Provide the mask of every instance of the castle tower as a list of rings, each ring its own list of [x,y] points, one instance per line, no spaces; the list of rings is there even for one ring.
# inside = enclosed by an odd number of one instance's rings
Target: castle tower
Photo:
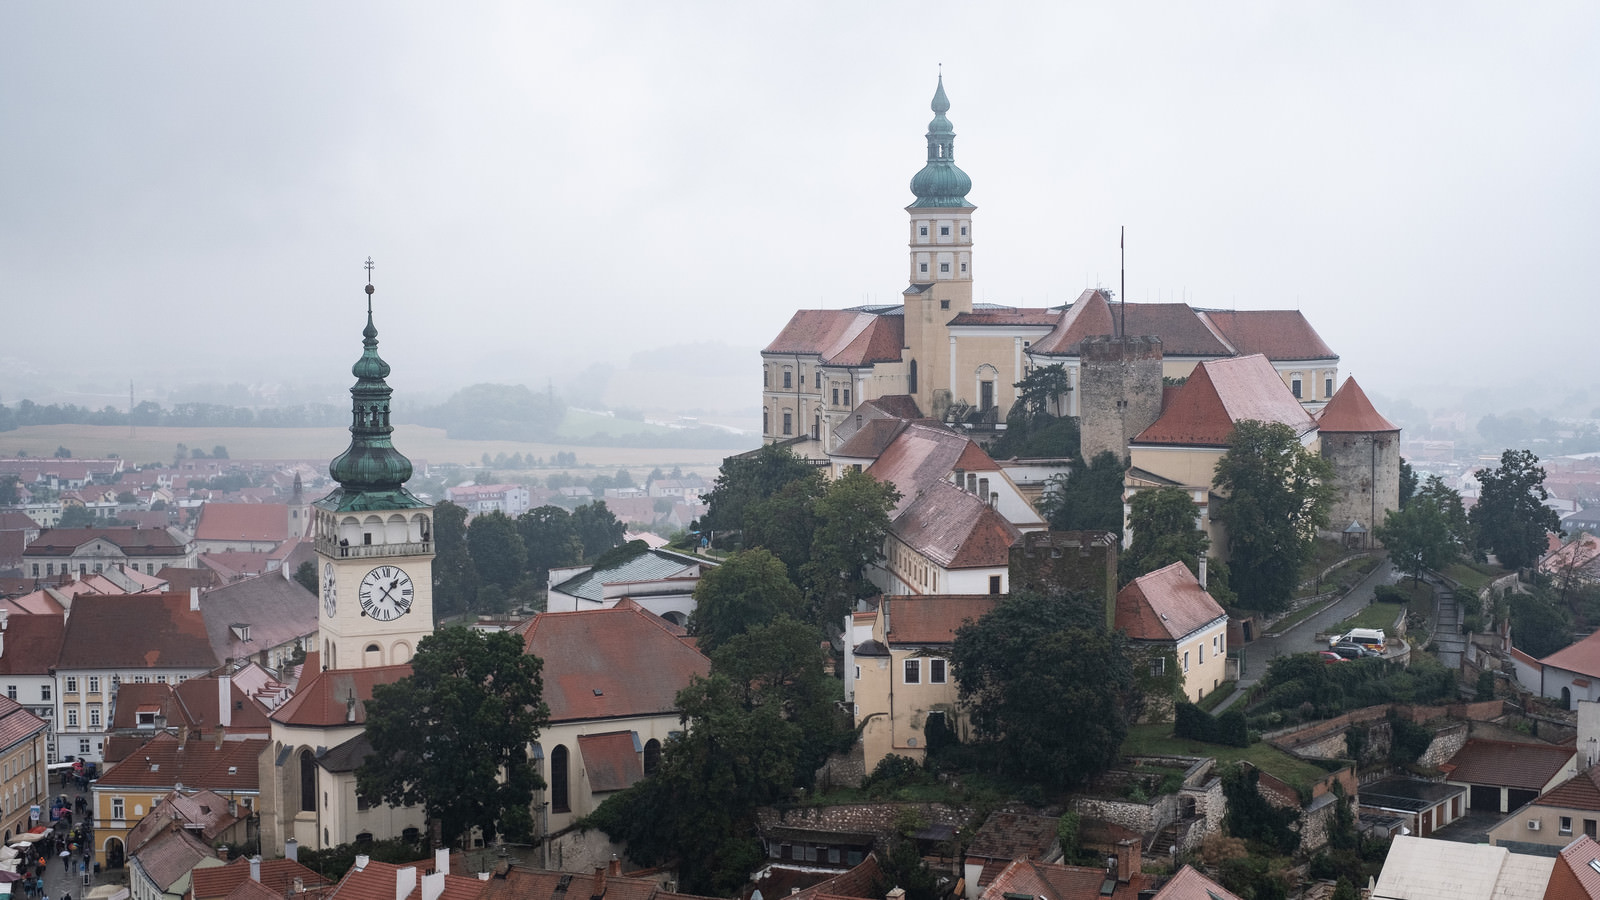
[[[1123,462],[1128,461],[1130,441],[1156,421],[1161,413],[1164,386],[1162,341],[1156,336],[1098,336],[1085,339],[1081,344],[1079,390],[1081,454],[1086,464],[1102,451],[1112,451]]]
[[[916,200],[906,209],[909,214],[909,286],[904,294],[907,393],[915,397],[920,408],[939,418],[952,398],[954,372],[948,324],[955,316],[972,310],[971,214],[976,207],[965,199],[971,188],[971,178],[954,164],[954,128],[945,114],[951,107],[943,89],[941,76],[930,107],[935,114],[927,129],[927,162],[909,183]],[[964,393],[956,388],[955,397]]]
[[[367,284],[368,310],[362,354],[353,367],[351,444],[330,463],[329,473],[339,486],[326,497],[313,504],[314,540],[322,582],[318,645],[324,669],[349,669],[405,663],[413,656],[420,638],[433,632],[431,564],[434,556],[432,508],[404,487],[412,473],[412,463],[394,448],[391,440],[389,366],[377,353],[378,340],[371,309],[372,284]]]
[[[1339,538],[1352,522],[1359,523],[1365,531],[1363,546],[1376,546],[1371,536],[1374,529],[1383,523],[1389,512],[1399,507],[1400,430],[1378,412],[1354,378],[1348,378],[1317,416],[1321,453],[1332,467],[1338,492],[1329,514],[1330,531]]]

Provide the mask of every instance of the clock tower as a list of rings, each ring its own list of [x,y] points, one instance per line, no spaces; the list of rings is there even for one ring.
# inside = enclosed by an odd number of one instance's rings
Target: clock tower
[[[313,505],[314,539],[320,578],[319,626],[321,665],[327,669],[352,669],[408,663],[421,638],[433,632],[431,565],[434,557],[432,508],[404,487],[413,472],[411,463],[391,442],[389,365],[380,358],[370,302],[376,288],[367,284],[368,320],[363,333],[363,353],[353,367],[351,444],[330,463],[329,473],[339,487]]]

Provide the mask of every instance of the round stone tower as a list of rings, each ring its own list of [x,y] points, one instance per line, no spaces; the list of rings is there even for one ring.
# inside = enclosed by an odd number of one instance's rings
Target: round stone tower
[[[1371,534],[1399,504],[1400,430],[1378,412],[1353,378],[1348,378],[1318,416],[1321,452],[1333,469],[1335,485],[1339,488],[1329,516],[1329,536],[1353,541],[1364,548],[1378,546]]]

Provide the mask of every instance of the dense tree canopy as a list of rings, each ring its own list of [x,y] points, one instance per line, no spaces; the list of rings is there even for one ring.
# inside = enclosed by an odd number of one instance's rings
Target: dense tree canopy
[[[613,514],[602,499],[578,507],[572,512],[572,522],[575,533],[583,545],[583,555],[585,560],[593,560],[608,550],[622,544],[626,530],[624,524]]]
[[[1198,577],[1200,560],[1208,549],[1211,540],[1198,525],[1199,509],[1187,491],[1180,487],[1171,486],[1136,493],[1130,502],[1129,527],[1132,532],[1132,540],[1120,559],[1121,579],[1124,583],[1177,561],[1185,563]]]
[[[1039,511],[1049,521],[1051,529],[1065,531],[1088,530],[1108,531],[1120,534],[1123,527],[1122,511],[1125,465],[1112,451],[1101,451],[1087,466],[1075,461],[1069,474],[1052,476],[1039,503]]]
[[[470,829],[479,827],[487,840],[498,834],[513,840],[527,840],[531,833],[530,806],[533,792],[544,786],[526,751],[550,716],[542,698],[541,660],[525,654],[520,637],[510,632],[489,633],[453,626],[422,638],[411,664],[412,674],[394,683],[376,686],[367,708],[366,735],[374,750],[356,773],[359,795],[396,806],[422,804],[430,818],[440,821],[443,836],[465,848]]]
[[[558,506],[546,505],[529,510],[517,518],[517,529],[526,549],[528,571],[534,579],[542,583],[550,569],[577,564],[584,558],[584,546],[566,509]]]
[[[1407,460],[1401,458],[1399,468],[1399,506],[1403,508],[1415,493],[1418,486],[1418,477],[1414,469]]]
[[[523,385],[476,384],[460,390],[441,405],[423,410],[417,416],[417,422],[427,426],[444,428],[448,437],[455,439],[472,439],[530,441],[544,441],[553,438],[567,413],[562,402],[547,392],[535,393]]]
[[[516,522],[498,510],[473,517],[467,529],[467,545],[481,585],[494,585],[508,591],[526,576],[527,564],[525,546],[517,528]]]
[[[1548,532],[1561,532],[1559,516],[1543,503],[1550,497],[1544,485],[1545,473],[1536,455],[1526,450],[1505,450],[1498,468],[1479,470],[1475,473],[1481,487],[1479,499],[1471,512],[1470,520],[1475,529],[1480,549],[1493,552],[1502,567],[1516,569],[1532,566],[1545,551]]]
[[[854,609],[855,601],[878,592],[867,578],[867,568],[883,559],[882,547],[890,526],[890,515],[900,495],[893,485],[860,471],[852,471],[829,483],[811,507],[817,523],[807,561],[802,567],[804,582],[811,597],[813,620],[824,624],[832,634],[842,627],[843,616]]]
[[[722,534],[741,531],[746,525],[747,511],[751,505],[771,497],[792,481],[816,475],[816,468],[781,445],[767,444],[753,454],[730,457],[724,460],[721,472],[707,497],[708,511],[701,521],[702,529]]]
[[[1013,404],[1007,416],[1006,427],[990,451],[995,458],[1021,457],[1036,458],[1077,458],[1080,454],[1080,435],[1078,419],[1064,414],[1066,395],[1071,392],[1070,380],[1062,364],[1038,367],[1014,385],[1019,391],[1018,401]]]
[[[1390,513],[1373,534],[1389,552],[1391,558],[1402,572],[1412,575],[1414,582],[1419,580],[1424,571],[1440,569],[1459,559],[1466,545],[1467,519],[1458,493],[1447,487],[1438,476],[1430,476],[1423,488],[1403,507]]]
[[[1002,600],[990,613],[958,630],[951,655],[962,703],[970,709],[972,725],[979,739],[990,744],[996,767],[1010,775],[1057,787],[1079,784],[1112,765],[1130,724],[1138,718],[1143,704],[1127,643],[1120,633],[1106,631],[1096,605],[1077,598],[1014,595]]]
[[[475,602],[478,585],[478,575],[467,545],[467,509],[446,501],[435,506],[433,533],[436,557],[432,566],[435,616],[442,617],[466,611]]]
[[[803,619],[804,601],[800,592],[789,579],[783,562],[766,550],[758,548],[733,554],[721,565],[708,571],[694,589],[695,609],[690,619],[689,630],[697,639],[703,652],[711,653],[735,636],[771,622],[781,616]]]
[[[1303,564],[1309,559],[1316,529],[1325,526],[1335,491],[1330,464],[1304,446],[1289,425],[1247,420],[1238,422],[1230,439],[1230,447],[1217,464],[1213,483],[1220,495],[1212,516],[1227,527],[1231,586],[1245,607],[1269,612],[1282,609],[1293,595]]]

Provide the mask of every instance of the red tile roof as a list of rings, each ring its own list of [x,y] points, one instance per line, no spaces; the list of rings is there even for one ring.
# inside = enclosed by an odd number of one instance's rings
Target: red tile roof
[[[1185,865],[1155,896],[1152,900],[1242,900],[1236,895],[1205,876],[1191,866]]]
[[[222,503],[208,502],[202,506],[195,532],[195,540],[226,541],[283,541],[289,538],[289,510],[287,505],[274,503]]]
[[[241,857],[224,866],[196,870],[193,875],[192,900],[218,900],[226,896],[243,882],[250,880],[250,860]],[[325,877],[295,860],[279,858],[261,860],[261,883],[282,898],[293,884],[294,879],[298,877],[307,888],[330,883]]]
[[[1132,638],[1141,640],[1172,641],[1179,640],[1226,614],[1183,562],[1175,562],[1163,568],[1134,579],[1117,594],[1115,608],[1115,626]]]
[[[629,730],[590,735],[582,735],[577,738],[580,752],[592,791],[597,793],[626,789],[644,777],[639,749],[635,745],[634,733]]]
[[[913,550],[946,569],[979,568],[1009,565],[1009,548],[1021,538],[1021,531],[987,503],[945,481],[934,481],[914,496],[913,501],[899,512],[891,524],[891,534]]]
[[[216,676],[188,679],[176,687],[172,700],[168,705],[168,724],[185,724],[203,734],[214,734],[220,724],[221,704],[221,679]],[[231,735],[270,733],[270,725],[265,707],[230,680],[228,686],[229,720],[226,730]]]
[[[695,676],[706,677],[710,662],[679,629],[627,600],[609,608],[538,614],[525,631],[524,651],[543,659],[544,700],[550,708],[551,722],[657,715],[676,711],[675,695]]]
[[[1378,412],[1354,378],[1350,376],[1316,417],[1319,430],[1324,433],[1367,432],[1397,432],[1401,429],[1390,422]]]
[[[1562,807],[1600,811],[1600,767],[1590,767],[1558,785],[1539,797],[1536,802],[1543,806]]]
[[[1227,447],[1235,422],[1247,420],[1288,424],[1299,437],[1315,429],[1315,421],[1293,396],[1265,356],[1252,355],[1238,358],[1207,360],[1198,365],[1153,424],[1135,437],[1134,443],[1216,447]]]
[[[966,622],[980,619],[994,608],[1000,598],[992,595],[927,595],[884,597],[879,612],[887,611],[889,632],[886,636],[890,644],[932,645],[953,643],[956,631]]]
[[[867,402],[863,406],[871,405],[891,416],[906,419],[918,419],[924,417],[916,403],[915,398],[908,395],[886,395]]]
[[[845,310],[803,310],[796,312],[784,329],[762,352],[772,354],[816,355],[826,365],[862,365],[873,362],[898,360],[903,342],[903,317],[884,317],[864,312]]]
[[[21,742],[26,741],[47,727],[45,721],[34,715],[18,703],[5,697],[0,697],[0,751],[6,750]]]
[[[330,900],[420,900],[422,878],[435,865],[432,859],[401,865],[369,859],[361,869],[352,867],[326,897]],[[450,873],[444,876],[444,887],[439,900],[477,900],[486,896],[492,882],[482,881],[471,875]],[[414,870],[412,880],[414,885],[408,893],[400,895],[397,889],[398,872],[408,868]],[[571,900],[582,900],[578,895]]]
[[[1134,900],[1150,883],[1149,877],[1136,871],[1129,882],[1113,882],[1111,893],[1101,893],[1102,886],[1107,882],[1105,870],[1098,867],[1083,867],[1046,864],[1031,860],[1016,860],[988,885],[981,896],[986,900],[999,900],[1008,894],[1018,894],[1041,900],[1096,900],[1103,897],[1113,900]]]
[[[208,846],[183,830],[179,829],[170,831],[148,843],[135,854],[143,871],[158,888],[164,892],[182,877],[189,874],[201,860],[217,858],[215,852]]]
[[[0,675],[45,675],[58,663],[65,631],[65,617],[58,613],[22,614],[12,613],[8,617],[0,646]]]
[[[1129,335],[1152,335],[1161,339],[1164,357],[1184,356],[1225,357],[1234,353],[1186,303],[1133,303],[1111,304],[1102,292],[1086,291],[1060,318],[1054,331],[1031,346],[1030,353],[1059,356],[1077,355],[1083,341],[1092,337],[1112,335],[1120,330]]]
[[[860,864],[843,873],[789,895],[789,900],[817,900],[824,897],[843,897],[876,900],[881,892],[877,886],[883,877],[883,872],[875,853],[869,853]]]
[[[169,557],[184,550],[184,543],[176,539],[167,528],[104,527],[103,528],[47,529],[26,549],[29,556],[68,556],[84,544],[97,539],[103,540],[120,548],[129,557],[158,556]]]
[[[879,362],[899,361],[904,343],[904,316],[874,316],[866,328],[845,345],[823,357],[823,363],[827,365],[852,367],[869,365]]]
[[[58,668],[71,669],[155,668],[174,669],[213,669],[219,664],[208,639],[202,613],[191,609],[187,594],[170,593],[113,596],[81,595],[75,599],[67,622]]]
[[[365,723],[365,702],[371,700],[374,685],[393,683],[411,674],[410,664],[388,666],[318,671],[308,683],[301,684],[293,697],[272,713],[270,719],[284,724],[311,727],[327,727]],[[349,700],[353,696],[355,700],[353,714]]]
[[[1543,789],[1576,756],[1574,748],[1531,743],[1470,739],[1444,767],[1449,782],[1505,787],[1539,791]]]
[[[876,459],[909,424],[901,419],[881,418],[867,421],[829,455],[837,457],[868,459]]]
[[[1260,353],[1273,360],[1338,360],[1338,356],[1323,341],[1302,313],[1297,310],[1201,310],[1197,314],[1219,332],[1238,355]]]
[[[967,852],[969,857],[1010,860],[1043,858],[1057,842],[1058,818],[1000,811],[991,814],[974,836]]]
[[[164,710],[172,695],[173,686],[167,683],[151,682],[140,683],[131,682],[126,684],[119,685],[111,725],[113,730],[133,729],[138,726],[137,714],[141,711],[156,710]]]
[[[192,738],[181,746],[174,734],[163,732],[153,737],[102,774],[98,783],[103,788],[124,789],[167,789],[180,782],[187,789],[205,789],[224,794],[231,792],[256,792],[258,788],[258,758],[270,742],[260,739],[214,741]]]
[[[902,495],[891,515],[898,516],[915,500],[919,492],[936,482],[947,479],[958,466],[973,471],[996,471],[1000,467],[967,436],[956,432],[938,423],[925,420],[911,423],[892,440],[867,471],[880,481],[892,483]]]
[[[1600,632],[1597,632],[1540,660],[1543,665],[1551,666],[1584,675],[1600,678]]]
[[[951,326],[1053,326],[1061,315],[1059,310],[1043,308],[1013,308],[1011,309],[981,309],[959,314],[947,324]]]
[[[241,820],[236,814],[228,811],[228,798],[209,790],[202,790],[189,795],[173,789],[153,805],[161,808],[164,814],[160,816],[148,815],[139,821],[129,833],[125,843],[133,853],[167,829],[189,825],[199,826],[199,836],[209,843],[216,840],[225,830]]]
[[[1600,844],[1584,833],[1563,848],[1556,860],[1543,896],[1544,900],[1596,900],[1600,895]]]

